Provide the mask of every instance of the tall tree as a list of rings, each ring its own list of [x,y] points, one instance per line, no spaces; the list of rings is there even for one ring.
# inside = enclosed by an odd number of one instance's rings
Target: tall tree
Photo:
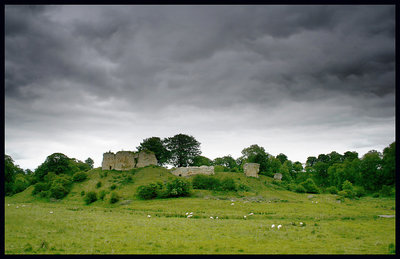
[[[199,156],[201,155],[194,157],[193,162],[191,165],[192,166],[211,166],[213,162],[212,160],[204,156]]]
[[[396,157],[395,142],[391,144],[383,150],[382,169],[383,184],[386,185],[392,185],[395,183],[396,171]]]
[[[93,168],[94,163],[93,159],[91,159],[90,157],[86,159],[85,162],[85,163],[89,165],[92,170]]]
[[[357,158],[358,158],[358,153],[354,151],[348,151],[344,153],[344,160],[349,160],[350,162]]]
[[[166,147],[165,142],[158,137],[153,137],[145,139],[144,139],[137,148],[138,152],[146,149],[151,151],[154,152],[155,156],[156,156],[158,165],[162,166],[167,163],[170,156],[170,154]]]
[[[311,156],[307,158],[306,162],[306,166],[309,167],[313,167],[316,162],[318,162],[318,160],[315,156]]]
[[[289,160],[288,159],[286,155],[282,153],[279,154],[275,157],[278,159],[279,159],[282,165],[286,162],[285,161]]]
[[[24,172],[19,166],[14,164],[14,160],[10,156],[5,154],[5,165],[4,169],[5,179],[4,177],[5,182],[4,186],[5,190],[5,195],[11,195],[15,192],[14,184],[18,174],[24,174]]]
[[[371,150],[362,157],[360,165],[362,184],[366,190],[371,191],[376,191],[380,189],[382,181],[381,176],[381,166],[382,162],[381,155],[378,151],[374,150]]]
[[[187,135],[183,134],[178,134],[174,136],[164,140],[167,149],[170,153],[170,157],[169,161],[175,166],[180,167],[185,167],[193,163],[195,157],[201,155],[200,147],[200,143],[192,136]]]
[[[56,175],[63,174],[68,174],[72,175],[75,172],[80,170],[76,165],[73,160],[69,158],[65,155],[61,153],[53,153],[53,154],[47,157],[45,161],[45,162],[38,166],[38,167],[35,171],[35,177],[36,181],[42,181],[44,177],[47,173],[52,172],[56,174]]]
[[[254,144],[247,148],[244,148],[241,153],[242,153],[243,157],[241,160],[247,162],[252,163],[256,163],[260,164],[260,172],[267,172],[268,164],[268,159],[269,155],[265,150],[263,147],[256,145],[258,144]]]

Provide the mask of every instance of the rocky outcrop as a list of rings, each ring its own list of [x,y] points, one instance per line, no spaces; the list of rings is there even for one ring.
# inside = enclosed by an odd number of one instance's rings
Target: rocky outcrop
[[[210,175],[214,174],[214,167],[212,166],[201,166],[199,167],[179,167],[171,171],[171,173],[177,176],[181,176],[185,177],[193,175],[200,174]]]
[[[258,175],[260,164],[256,163],[245,163],[243,167],[245,175],[247,176],[254,177],[258,178],[259,176]]]
[[[115,154],[112,152],[108,152],[103,154],[102,170],[113,170],[126,171],[130,170],[134,168],[138,168],[150,165],[157,165],[157,160],[153,152],[149,151],[142,151],[138,153],[130,151],[120,151]]]

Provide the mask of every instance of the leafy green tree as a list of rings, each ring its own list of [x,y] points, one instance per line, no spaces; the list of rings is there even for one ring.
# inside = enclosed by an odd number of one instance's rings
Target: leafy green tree
[[[382,162],[381,155],[378,151],[374,150],[371,150],[362,157],[360,165],[361,177],[362,181],[361,183],[364,188],[368,191],[376,191],[380,189],[382,184],[381,183],[381,166]]]
[[[10,156],[5,154],[5,163],[4,167],[5,181],[5,187],[4,185],[5,191],[5,195],[10,195],[14,194],[16,190],[14,188],[15,181],[18,174],[24,174],[24,172],[19,166],[14,164],[14,160]]]
[[[292,180],[291,168],[291,163],[287,163],[291,161],[287,160],[286,160],[280,168],[280,171],[282,175],[282,181],[284,181],[291,182]]]
[[[310,167],[314,167],[313,166],[318,160],[316,157],[312,156],[311,156],[307,158],[306,162],[306,166]]]
[[[329,156],[324,154],[321,154],[319,155],[317,160],[320,162],[327,163],[329,163],[330,159],[330,158]]]
[[[256,163],[260,164],[260,172],[267,172],[268,166],[268,160],[269,154],[267,154],[264,148],[259,146],[255,144],[247,148],[244,148],[241,153],[242,153],[243,157],[241,158],[242,164],[247,163]]]
[[[45,161],[45,162],[38,166],[38,167],[35,171],[35,177],[37,181],[41,181],[43,180],[45,175],[49,172],[53,172],[58,175],[61,174],[67,174],[71,175],[75,172],[79,171],[79,169],[74,162],[74,161],[69,158],[65,155],[61,153],[53,153],[53,154],[47,157]]]
[[[354,151],[348,151],[344,153],[344,160],[352,161],[357,158],[358,158],[358,153]]]
[[[286,162],[285,161],[289,160],[288,159],[286,155],[282,153],[279,154],[275,157],[280,161],[282,165]]]
[[[226,155],[228,156],[220,157],[214,159],[212,164],[215,165],[220,165],[225,167],[231,169],[237,168],[238,166],[235,159],[230,155]]]
[[[153,137],[145,139],[144,139],[137,148],[138,152],[146,149],[152,151],[155,155],[157,159],[158,165],[162,166],[167,163],[169,158],[170,158],[170,152],[167,150],[165,140],[164,141],[162,140],[158,137]]]
[[[303,166],[301,162],[297,161],[293,163],[293,169],[295,173],[298,173],[303,171]]]
[[[276,173],[280,173],[282,164],[281,164],[280,160],[276,158],[273,156],[269,156],[268,159],[268,164],[267,173],[269,176],[273,176]]]
[[[382,167],[382,171],[383,185],[394,185],[395,181],[396,173],[396,157],[395,142],[391,144],[383,150]]]
[[[319,186],[327,186],[328,184],[328,170],[329,164],[321,161],[319,161],[313,166],[314,172],[314,178]]]
[[[343,156],[335,151],[332,151],[329,155],[328,153],[329,159],[329,165],[332,165],[336,163],[340,163],[343,162]]]
[[[210,159],[204,156],[196,156],[195,158],[194,156],[193,163],[190,165],[193,166],[203,166],[203,165],[207,166],[211,166],[213,163],[214,162]]]
[[[185,167],[193,163],[195,157],[201,155],[200,147],[200,143],[192,136],[187,135],[183,134],[178,134],[165,140],[166,147],[170,154],[169,162],[171,162],[174,166],[181,167]]]
[[[94,163],[93,159],[91,159],[90,157],[86,159],[85,162],[85,163],[89,165],[90,169],[93,169]]]

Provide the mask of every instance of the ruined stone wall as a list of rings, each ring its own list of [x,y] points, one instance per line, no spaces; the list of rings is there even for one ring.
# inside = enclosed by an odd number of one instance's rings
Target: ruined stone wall
[[[136,167],[136,163],[135,158],[136,156],[137,158],[138,154],[133,152],[127,151],[120,151],[116,153],[115,158],[115,170],[126,171]]]
[[[155,154],[152,152],[144,151],[140,151],[138,155],[138,161],[136,165],[137,168],[144,167],[150,165],[157,165],[157,160]]]
[[[113,169],[121,171],[126,171],[130,170],[134,168],[138,168],[150,165],[157,165],[157,160],[154,153],[149,151],[142,151],[138,153],[130,151],[120,151],[115,154],[111,152],[104,153],[103,155],[102,170],[113,170]]]
[[[281,180],[282,178],[282,174],[280,173],[275,173],[274,175],[274,179],[277,180]]]
[[[245,163],[243,167],[245,175],[248,176],[254,177],[258,178],[259,176],[258,175],[260,164],[256,163]]]
[[[185,177],[193,175],[200,174],[210,175],[214,174],[214,167],[212,166],[202,166],[198,167],[181,167],[177,168],[171,172],[173,174],[177,176],[181,176]]]

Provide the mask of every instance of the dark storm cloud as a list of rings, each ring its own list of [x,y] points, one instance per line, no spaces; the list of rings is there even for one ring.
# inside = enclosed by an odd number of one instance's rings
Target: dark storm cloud
[[[98,143],[108,143],[110,136],[121,135],[121,128],[131,128],[133,135],[159,128],[162,134],[174,134],[183,129],[194,129],[205,135],[210,132],[226,132],[230,128],[238,131],[231,136],[254,130],[254,137],[268,135],[267,128],[288,133],[293,128],[311,127],[307,134],[316,134],[325,127],[337,127],[349,132],[372,123],[389,125],[394,116],[395,63],[394,6],[210,6],[5,6],[5,60],[6,128],[9,144],[26,130],[41,139],[50,131],[65,135],[83,136],[89,130]],[[391,129],[376,126],[379,137],[368,132],[368,138],[378,141]],[[62,138],[54,136],[53,140],[62,143]]]

